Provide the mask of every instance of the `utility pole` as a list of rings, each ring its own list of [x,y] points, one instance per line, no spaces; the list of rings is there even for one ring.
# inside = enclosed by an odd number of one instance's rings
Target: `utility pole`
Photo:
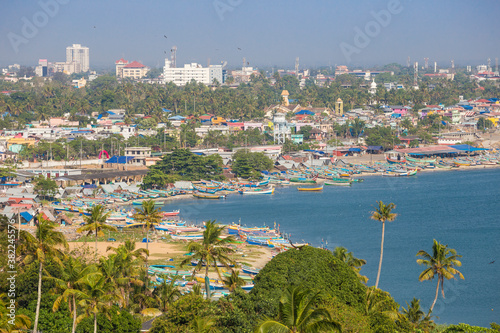
[[[82,151],[83,143],[83,139],[84,138],[80,137],[81,146],[80,153],[80,170],[82,167]]]

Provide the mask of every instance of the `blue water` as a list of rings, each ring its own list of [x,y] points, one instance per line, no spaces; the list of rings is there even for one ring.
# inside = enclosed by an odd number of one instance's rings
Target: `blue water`
[[[295,187],[277,188],[274,195],[250,196],[230,195],[225,201],[190,199],[169,202],[163,209],[181,209],[181,218],[198,224],[204,220],[215,219],[221,223],[239,222],[248,226],[255,226],[279,224],[282,232],[289,233],[294,241],[299,242],[303,240],[317,247],[324,240],[330,250],[337,246],[344,246],[356,256],[368,261],[360,272],[369,278],[369,285],[375,285],[380,250],[381,224],[369,218],[378,200],[396,203],[397,220],[386,224],[384,255],[379,287],[391,293],[399,304],[406,307],[405,301],[410,302],[413,297],[419,298],[424,309],[428,309],[433,301],[437,280],[418,282],[418,276],[424,268],[416,263],[416,254],[420,249],[431,253],[433,238],[456,249],[461,256],[463,266],[459,268],[466,280],[445,280],[445,300],[440,294],[433,314],[439,317],[436,322],[453,324],[461,322],[488,327],[490,322],[500,322],[500,168],[485,170],[434,172],[407,178],[367,177],[363,183],[355,183],[351,188],[330,186],[324,188],[323,192],[298,192]]]

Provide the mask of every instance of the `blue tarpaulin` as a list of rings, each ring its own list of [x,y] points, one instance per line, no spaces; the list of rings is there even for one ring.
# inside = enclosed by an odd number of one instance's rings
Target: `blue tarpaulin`
[[[26,211],[20,213],[21,217],[23,217],[27,222],[32,221],[30,220],[34,217],[31,214]]]
[[[307,110],[302,110],[298,112],[296,112],[296,115],[302,115],[306,114],[309,115],[314,115],[315,113],[311,111]]]
[[[303,151],[318,153],[319,154],[325,154],[325,152],[317,150],[306,149],[306,150]]]
[[[134,159],[134,156],[115,156],[117,155],[113,156],[108,160],[104,162],[107,163],[113,163],[124,164],[130,161],[130,160]]]
[[[489,150],[485,148],[478,148],[471,146],[467,144],[462,144],[460,145],[450,145],[449,147],[455,148],[455,149],[463,151],[470,151],[468,152],[476,151],[480,151]]]
[[[173,111],[163,108],[161,109],[165,112],[171,113]]]
[[[381,146],[368,146],[366,150],[376,151],[381,150],[384,148]]]
[[[361,152],[361,149],[359,148],[349,148],[349,150],[347,151],[352,152]]]
[[[175,116],[170,117],[167,119],[172,120],[183,120],[187,118],[179,115],[177,115]]]
[[[463,108],[467,110],[471,110],[474,108],[472,106],[468,105],[462,105]]]

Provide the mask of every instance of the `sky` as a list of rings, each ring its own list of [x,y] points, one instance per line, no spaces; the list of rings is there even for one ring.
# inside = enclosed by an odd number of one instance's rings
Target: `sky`
[[[500,21],[497,17],[500,7],[499,0],[470,1],[465,0],[283,0],[144,0],[24,0],[3,2],[0,14],[0,67],[15,63],[34,67],[40,58],[55,61],[65,61],[65,47],[78,43],[90,48],[90,65],[92,69],[114,68],[114,62],[122,57],[127,60],[137,60],[150,67],[162,67],[166,53],[169,57],[172,46],[177,46],[177,67],[190,62],[218,64],[227,61],[228,68],[241,67],[243,56],[252,67],[268,68],[273,66],[293,68],[297,56],[300,60],[300,68],[313,68],[340,65],[368,67],[396,62],[405,65],[408,57],[422,65],[426,56],[431,67],[436,60],[440,67],[449,67],[452,58],[457,66],[486,64],[488,57],[495,65],[495,58],[500,57]]]

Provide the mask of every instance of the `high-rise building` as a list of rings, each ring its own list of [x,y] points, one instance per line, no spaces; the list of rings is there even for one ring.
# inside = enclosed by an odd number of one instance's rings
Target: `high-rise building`
[[[66,63],[75,63],[74,67],[77,71],[75,72],[85,72],[89,71],[89,47],[83,47],[79,44],[74,44],[66,48]]]

